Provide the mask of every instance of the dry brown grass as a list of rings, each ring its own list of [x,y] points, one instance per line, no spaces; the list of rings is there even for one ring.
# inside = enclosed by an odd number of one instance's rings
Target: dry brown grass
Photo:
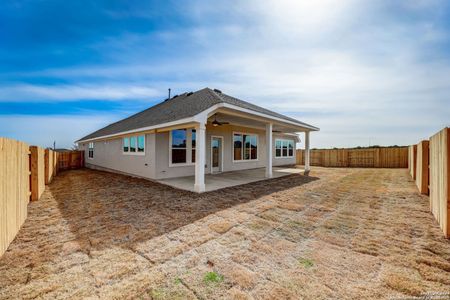
[[[233,224],[228,221],[224,220],[226,221],[221,221],[215,222],[209,225],[209,228],[214,231],[220,234],[222,234],[226,232],[232,228],[233,226]]]
[[[229,298],[233,300],[248,300],[253,299],[248,294],[240,290],[236,287],[234,287],[229,290]]]
[[[406,170],[384,169],[336,169],[314,168],[309,177],[295,175],[199,195],[174,189],[144,180],[96,171],[80,170],[62,173],[46,190],[41,200],[30,204],[29,217],[19,234],[0,261],[0,299],[64,298],[217,299],[377,299],[393,296],[417,296],[427,292],[445,292],[450,290],[450,241],[445,239],[429,211],[428,198],[418,194]],[[217,280],[205,280],[206,274],[214,274]]]
[[[232,283],[245,290],[249,290],[249,289],[253,288],[257,280],[257,276],[258,275],[253,272],[242,266],[235,264],[230,264],[226,266],[225,266],[223,271],[225,275]]]
[[[302,211],[305,207],[305,206],[299,203],[291,201],[286,201],[288,202],[280,202],[278,205],[279,208],[296,211]]]

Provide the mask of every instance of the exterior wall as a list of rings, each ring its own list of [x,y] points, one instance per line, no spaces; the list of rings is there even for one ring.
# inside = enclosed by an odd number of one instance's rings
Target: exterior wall
[[[195,174],[195,165],[183,166],[169,166],[169,136],[170,132],[161,132],[156,134],[156,168],[155,179],[161,179],[175,177],[191,176]]]
[[[208,166],[208,172],[210,172],[211,158],[211,136],[223,136],[223,172],[231,171],[264,167],[265,165],[266,150],[265,148],[266,144],[265,131],[256,129],[230,125],[225,125],[216,127],[212,126],[207,126],[206,143],[206,163]],[[251,161],[245,161],[233,162],[233,132],[256,134],[258,143],[257,156],[257,160]]]
[[[239,126],[227,125],[216,127],[208,125],[206,128],[206,148],[205,171],[207,175],[211,170],[211,140],[212,136],[216,136],[223,137],[223,172],[264,167],[266,155],[266,135],[265,130],[261,130]],[[186,176],[191,176],[195,174],[195,165],[183,166],[169,166],[169,132],[156,133],[156,179]],[[256,134],[258,141],[258,159],[254,161],[245,161],[233,162],[233,132],[238,132]],[[272,148],[273,146],[273,166],[292,165],[296,163],[295,150],[294,151],[294,157],[290,158],[275,158],[275,138],[282,138],[296,141],[292,136],[288,136],[279,134],[274,134]]]
[[[296,142],[294,137],[286,135],[278,134],[273,134],[273,138],[272,151],[273,155],[272,164],[273,166],[294,165],[296,164]],[[276,155],[275,140],[279,138],[280,139],[289,140],[293,140],[294,144],[293,157],[288,157],[278,158],[274,156]]]
[[[88,167],[99,167],[128,174],[151,179],[155,178],[155,134],[145,134],[145,155],[138,155],[124,154],[122,148],[122,138],[113,139],[104,141],[98,141],[94,142],[94,158],[88,158],[88,143],[79,144],[81,150],[85,150],[85,165]]]
[[[85,163],[87,167],[104,169],[151,179],[161,179],[174,177],[191,176],[195,174],[195,165],[174,166],[170,166],[169,161],[169,132],[161,132],[157,133],[146,134],[145,141],[145,155],[135,155],[123,154],[122,149],[122,138],[94,142],[94,159],[88,158],[88,143],[80,144],[80,149],[85,150]],[[264,167],[265,167],[266,149],[266,135],[265,130],[229,125],[215,127],[208,125],[206,129],[206,148],[205,171],[206,174],[210,173],[211,167],[211,136],[218,136],[223,137],[223,172]],[[239,132],[253,134],[257,134],[258,144],[258,159],[254,161],[245,161],[233,162],[233,132]],[[272,160],[273,166],[292,165],[296,163],[295,152],[294,148],[294,157],[290,158],[275,158],[275,142],[276,138],[295,140],[295,137],[278,134],[274,134],[272,146],[273,150],[273,155]]]

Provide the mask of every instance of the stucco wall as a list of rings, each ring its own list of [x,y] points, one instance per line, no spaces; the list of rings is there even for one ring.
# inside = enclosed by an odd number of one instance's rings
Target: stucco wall
[[[175,177],[189,176],[195,174],[195,165],[185,166],[169,166],[169,132],[162,132],[156,134],[156,169],[155,178],[158,179],[168,178]]]
[[[223,172],[230,171],[263,167],[265,164],[264,158],[266,157],[266,153],[265,144],[266,146],[265,132],[260,130],[255,129],[229,125],[215,127],[211,126],[207,126],[207,141],[206,160],[208,167],[208,171],[210,170],[211,158],[211,136],[222,136],[224,141],[223,150]],[[258,142],[257,156],[257,160],[253,161],[245,161],[233,162],[233,132],[239,132],[252,134],[256,134]]]
[[[195,165],[183,166],[170,166],[169,161],[169,132],[161,132],[153,134],[146,134],[145,145],[146,143],[145,155],[133,155],[123,154],[122,149],[122,138],[96,142],[94,144],[94,159],[88,158],[88,142],[79,146],[85,151],[85,161],[87,166],[93,165],[130,174],[152,179],[161,179],[175,177],[195,175]],[[265,131],[246,127],[227,125],[216,127],[207,125],[206,134],[206,148],[205,173],[210,173],[211,167],[211,136],[219,136],[223,137],[223,172],[263,167],[265,166],[266,150],[266,136]],[[245,161],[233,162],[233,132],[238,132],[256,134],[258,139],[258,159],[254,161]],[[296,164],[295,149],[293,158],[275,158],[275,139],[280,138],[294,140],[293,136],[287,136],[274,133],[273,138],[272,151],[273,155],[272,160],[273,166],[288,165]]]
[[[88,143],[85,143],[79,146],[85,151],[85,163],[87,167],[93,165],[130,174],[133,174],[141,177],[150,178],[155,178],[155,134],[146,134],[145,139],[145,155],[138,155],[124,154],[122,150],[122,138],[114,139],[103,141],[94,142],[94,158],[88,158]]]
[[[288,136],[280,134],[274,134],[272,140],[273,138],[272,145],[272,153],[273,157],[272,162],[273,166],[294,165],[296,164],[296,144],[295,140],[292,136]],[[275,155],[276,151],[275,146],[275,140],[278,138],[286,140],[290,140],[294,141],[294,146],[293,157],[289,158],[276,158]]]
[[[263,167],[265,166],[266,150],[266,137],[265,131],[256,129],[238,126],[227,125],[216,127],[208,125],[206,131],[206,146],[205,173],[210,173],[211,167],[211,140],[212,136],[218,136],[223,137],[223,172]],[[188,166],[169,166],[169,132],[156,133],[156,178],[160,179],[181,176],[188,176],[196,174],[194,165]],[[258,137],[258,159],[254,161],[245,161],[233,162],[233,132],[238,132],[256,134]],[[273,157],[272,161],[274,166],[287,165],[295,164],[295,150],[293,158],[275,158],[275,138],[281,138],[294,140],[293,136],[287,136],[278,134],[274,134],[272,148]]]

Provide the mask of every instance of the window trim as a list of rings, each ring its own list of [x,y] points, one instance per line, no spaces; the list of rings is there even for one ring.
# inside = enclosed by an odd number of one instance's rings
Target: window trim
[[[295,158],[296,154],[296,146],[295,141],[290,139],[276,138],[275,140],[274,147],[275,151],[274,152],[275,155],[273,156],[277,159],[280,159]],[[281,156],[277,156],[276,153],[277,148],[276,145],[277,141],[280,141],[281,143],[281,150],[280,152]],[[283,156],[283,142],[288,142],[287,149],[287,156]],[[289,142],[292,142],[293,144],[293,155],[291,156],[289,156]]]
[[[169,135],[169,167],[175,167],[194,166],[196,162],[192,162],[192,130],[196,130],[195,129],[194,127],[189,127],[187,128],[181,128],[173,129],[168,131]],[[175,130],[186,130],[186,148],[174,148],[177,149],[185,149],[186,151],[186,162],[184,163],[172,163],[172,131],[174,131]]]
[[[232,134],[231,138],[232,144],[231,150],[232,154],[232,162],[235,163],[257,162],[259,161],[260,153],[259,139],[259,135],[257,133],[243,132],[233,131]],[[256,151],[257,158],[255,159],[251,159],[245,160],[244,157],[244,145],[245,143],[243,135],[254,136],[256,136],[257,152]],[[242,136],[242,144],[241,155],[242,159],[240,160],[235,160],[234,157],[234,134],[238,134]]]
[[[138,135],[133,135],[123,136],[121,140],[122,154],[124,155],[141,156],[145,156],[146,150],[146,134],[136,134]],[[139,136],[143,136],[144,138],[144,151],[142,152],[138,152],[138,138]],[[131,145],[131,137],[136,137],[136,142],[135,146],[136,152],[132,152],[130,151]],[[124,142],[125,138],[128,138],[129,143],[127,152],[124,151]]]

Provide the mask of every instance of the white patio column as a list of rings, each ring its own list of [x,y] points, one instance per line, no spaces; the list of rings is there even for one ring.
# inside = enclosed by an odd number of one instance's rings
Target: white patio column
[[[204,123],[199,123],[196,127],[196,149],[195,153],[196,157],[195,160],[195,178],[194,191],[200,193],[205,192],[205,160],[206,142],[205,144],[206,138],[206,128]]]
[[[267,125],[266,123],[266,164],[265,177],[268,178],[272,178],[272,152],[273,140],[272,136],[273,136],[272,130],[273,126],[272,123],[268,123]]]
[[[305,133],[305,173],[308,173],[310,170],[310,133],[311,132],[307,131]]]

